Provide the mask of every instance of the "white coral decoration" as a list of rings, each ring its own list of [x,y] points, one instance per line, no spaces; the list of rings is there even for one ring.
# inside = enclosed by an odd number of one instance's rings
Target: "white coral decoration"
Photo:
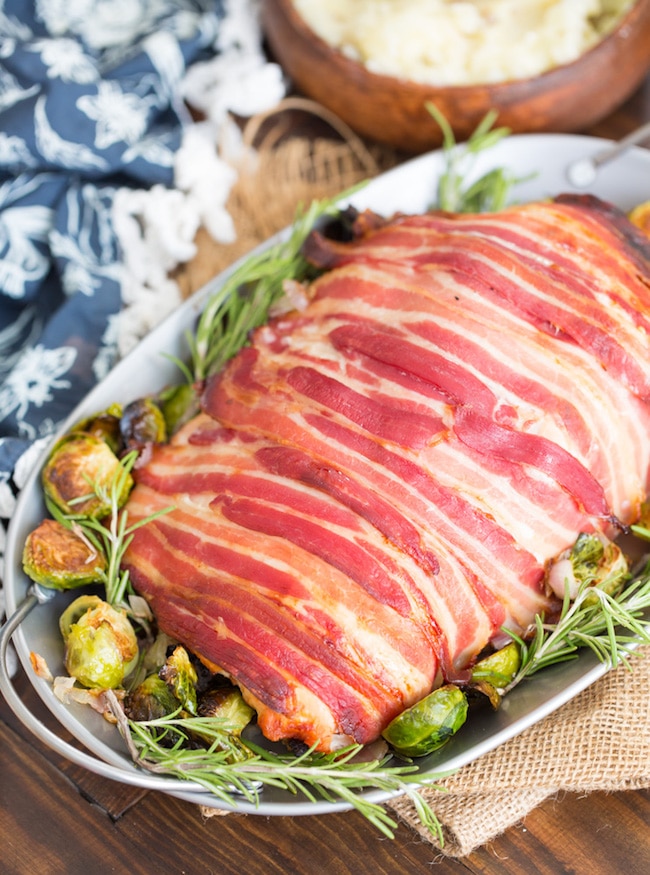
[[[286,92],[286,86],[281,69],[277,64],[263,62],[260,56],[243,55],[237,49],[232,49],[207,62],[196,64],[188,72],[183,84],[183,91],[188,103],[200,110],[209,119],[218,126],[229,111],[244,117],[248,117],[264,111],[276,105]]]
[[[176,283],[168,277],[175,267],[191,259],[195,253],[194,236],[201,224],[217,243],[229,243],[235,238],[235,230],[227,206],[228,196],[238,176],[233,164],[241,161],[241,141],[234,135],[231,113],[246,117],[272,108],[285,96],[286,88],[280,68],[266,61],[262,51],[257,2],[253,0],[231,0],[226,5],[227,13],[221,24],[216,47],[219,53],[212,61],[192,65],[180,85],[180,97],[205,115],[205,121],[187,125],[174,162],[174,190],[155,185],[150,191],[119,190],[116,194],[113,207],[113,223],[123,254],[124,274],[122,282],[123,311],[120,318],[117,345],[119,354],[123,355],[180,302],[180,293]]]
[[[263,52],[258,0],[231,0],[226,4],[227,14],[221,24],[217,40],[218,54],[211,60],[193,65],[187,72],[182,85],[182,93],[187,102],[198,109],[216,125],[220,124],[229,111],[244,117],[248,117],[271,108],[279,102],[286,93],[286,85],[281,68],[277,64],[269,62]]]
[[[178,264],[188,260],[195,254],[194,237],[199,225],[199,219],[195,209],[188,206],[183,192],[158,185],[147,191],[123,189],[116,191],[113,203],[113,225],[121,246],[124,266],[121,279],[123,309],[120,317],[117,345],[119,355],[123,356],[164,317],[180,304],[181,296],[178,286],[167,274]]]
[[[188,203],[197,213],[202,223],[215,241],[225,243],[232,242],[236,236],[232,219],[226,208],[227,199],[237,176],[236,170],[217,154],[213,127],[209,123],[193,124],[185,131],[181,147],[175,157],[175,183],[180,190],[186,193]]]

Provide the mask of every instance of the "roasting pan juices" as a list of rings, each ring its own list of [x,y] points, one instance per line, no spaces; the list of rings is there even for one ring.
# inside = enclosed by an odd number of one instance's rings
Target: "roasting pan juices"
[[[118,732],[98,715],[78,703],[63,705],[52,693],[51,683],[33,675],[29,655],[37,652],[54,676],[62,675],[63,648],[57,628],[61,612],[79,593],[61,593],[25,617],[15,637],[19,654],[41,696],[62,723],[98,758],[95,766],[83,759],[83,765],[109,773],[116,779],[154,787],[203,804],[265,814],[315,814],[362,804],[375,804],[414,786],[411,782],[425,783],[476,758],[541,719],[600,676],[608,667],[587,652],[570,662],[550,668],[508,693],[497,711],[481,706],[480,719],[470,719],[442,749],[415,760],[414,771],[393,784],[372,783],[352,785],[361,791],[355,801],[341,794],[323,798],[317,790],[311,801],[278,787],[265,787],[260,793],[252,781],[216,794],[208,792],[200,783],[148,774],[133,766]],[[197,314],[223,282],[222,276],[186,304],[179,312],[153,332],[129,358],[122,362],[71,416],[62,433],[73,424],[119,401],[123,404],[159,391],[178,378],[174,364],[160,353],[183,360],[188,358],[187,332],[193,330]],[[480,156],[474,171],[478,178],[493,167],[504,167],[521,181],[513,190],[515,201],[522,203],[572,191],[565,172],[570,162],[602,149],[602,142],[580,137],[556,136],[524,136],[508,138]],[[350,197],[355,209],[367,208],[385,216],[397,212],[421,214],[431,205],[444,164],[440,152],[412,161],[376,180]],[[10,532],[7,559],[7,597],[9,612],[17,609],[29,585],[21,569],[23,544],[44,514],[38,471],[23,492]],[[635,149],[614,165],[601,170],[592,192],[626,211],[650,196],[650,155]],[[263,740],[254,726],[246,731],[267,749],[283,750]],[[312,745],[316,739],[306,734],[302,739]]]

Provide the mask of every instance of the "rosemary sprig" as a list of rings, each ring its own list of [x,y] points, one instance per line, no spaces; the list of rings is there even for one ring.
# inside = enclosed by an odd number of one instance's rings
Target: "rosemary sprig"
[[[267,321],[271,308],[283,296],[285,280],[302,281],[310,277],[311,270],[301,251],[306,238],[321,218],[338,214],[341,204],[365,182],[331,199],[315,200],[305,209],[298,209],[289,237],[245,259],[209,300],[193,333],[188,334],[191,366],[180,365],[189,381],[199,383],[220,370],[247,342],[251,331]],[[478,154],[490,148],[511,132],[505,127],[493,128],[497,113],[488,113],[465,144],[457,145],[451,128],[446,119],[432,103],[426,106],[443,130],[446,168],[439,180],[436,207],[453,212],[482,212],[499,210],[505,206],[512,186],[521,180],[509,175],[503,167],[493,169],[468,186],[465,181]]]
[[[387,765],[389,757],[361,762],[355,759],[362,746],[354,745],[336,753],[324,754],[310,749],[300,755],[276,753],[228,734],[219,721],[211,718],[186,718],[171,716],[145,722],[135,722],[128,719],[116,697],[109,690],[109,702],[132,757],[137,764],[150,772],[171,775],[197,783],[219,799],[231,805],[235,804],[237,794],[253,805],[259,805],[261,791],[265,786],[281,789],[312,802],[320,800],[344,802],[357,811],[387,837],[392,838],[398,825],[381,804],[372,801],[358,791],[371,790],[407,795],[413,803],[424,826],[442,842],[441,826],[432,808],[418,791],[424,781],[414,764]],[[186,746],[187,740],[196,735],[213,739],[207,748],[191,749]],[[426,785],[432,785],[446,775],[427,776]],[[174,731],[174,745],[165,744],[170,732]],[[242,748],[246,754],[246,759],[241,758]]]
[[[324,217],[337,215],[341,208],[337,205],[360,188],[362,184],[351,188],[332,199],[315,200],[305,209],[298,209],[289,237],[258,253],[250,255],[226,280],[216,293],[211,297],[201,315],[194,334],[189,336],[192,377],[198,382],[219,371],[232,356],[245,345],[252,330],[267,321],[272,306],[283,296],[285,280],[301,281],[309,276],[310,268],[301,251],[306,239],[318,221]]]
[[[486,151],[510,134],[510,130],[505,127],[493,127],[498,113],[493,110],[487,113],[465,143],[457,144],[452,128],[447,119],[433,103],[429,102],[425,106],[442,130],[445,168],[438,181],[436,207],[449,212],[464,213],[495,212],[506,206],[512,187],[523,179],[510,175],[505,168],[499,167],[492,169],[471,184],[467,182],[479,153]]]
[[[301,755],[273,752],[229,732],[229,727],[216,718],[183,717],[176,714],[145,722],[128,720],[118,700],[113,698],[111,706],[134,762],[150,772],[175,776],[183,780],[195,782],[217,798],[232,806],[238,796],[257,806],[264,787],[278,788],[312,801],[342,801],[361,814],[387,837],[393,837],[396,824],[382,805],[371,801],[359,791],[376,790],[405,795],[411,800],[423,825],[442,843],[441,827],[432,808],[418,791],[424,784],[436,786],[448,773],[422,775],[415,765],[392,761],[390,756],[359,763],[356,757],[362,746],[353,746],[337,753],[323,754],[310,750]],[[558,621],[549,625],[538,616],[531,640],[513,635],[521,650],[522,659],[519,671],[504,692],[511,690],[526,678],[551,665],[575,658],[580,650],[588,646],[604,663],[629,665],[628,658],[639,644],[650,643],[650,623],[646,613],[650,607],[650,564],[621,592],[613,596],[603,588],[584,583],[573,602],[566,595]],[[198,736],[208,745],[201,748],[187,743]]]
[[[650,605],[650,564],[618,594],[610,594],[599,586],[590,586],[587,581],[581,586],[575,599],[571,601],[566,593],[559,618],[554,624],[545,624],[543,617],[537,616],[531,640],[508,632],[511,637],[518,642],[521,654],[521,664],[517,673],[505,690],[509,691],[526,678],[551,665],[574,659],[581,648],[590,648],[602,663],[609,663],[612,668],[622,663],[629,668],[629,657],[639,644],[650,644],[650,617],[646,616]]]
[[[46,505],[51,516],[89,542],[106,560],[106,568],[100,576],[105,590],[105,599],[110,605],[130,611],[125,596],[133,594],[128,570],[121,568],[122,559],[137,529],[173,509],[170,505],[132,524],[128,523],[128,511],[120,509],[120,496],[125,495],[125,487],[139,453],[134,450],[121,458],[114,475],[107,484],[95,482],[89,484],[90,494],[75,500],[80,503],[86,501],[89,496],[96,496],[105,505],[111,507],[107,516],[101,520],[84,514],[65,514],[45,495]]]

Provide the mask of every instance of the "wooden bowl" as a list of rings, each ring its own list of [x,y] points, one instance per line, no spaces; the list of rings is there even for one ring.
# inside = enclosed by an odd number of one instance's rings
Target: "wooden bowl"
[[[418,153],[440,146],[442,139],[441,131],[425,107],[428,101],[435,103],[451,124],[458,140],[466,139],[490,109],[498,110],[498,124],[507,126],[514,132],[573,132],[590,127],[622,104],[640,84],[650,67],[650,0],[638,0],[613,31],[574,62],[554,68],[536,77],[493,84],[437,87],[373,73],[330,46],[310,29],[295,9],[291,0],[262,0],[262,23],[271,51],[300,92],[331,110],[360,135],[410,153]]]

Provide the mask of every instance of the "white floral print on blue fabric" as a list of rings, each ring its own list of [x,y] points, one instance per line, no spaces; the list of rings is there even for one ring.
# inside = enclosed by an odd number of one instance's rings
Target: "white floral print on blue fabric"
[[[154,103],[151,99],[141,98],[135,94],[123,91],[119,84],[111,81],[101,81],[96,95],[82,95],[77,101],[77,107],[87,116],[96,122],[96,131],[94,144],[97,149],[103,149],[124,140],[129,146],[141,138],[147,127],[147,118]]]
[[[214,145],[238,140],[231,114],[246,115],[273,107],[287,89],[281,69],[263,56],[258,0],[0,0],[0,579],[3,569],[4,522],[12,515],[16,497],[38,457],[64,419],[125,352],[178,303],[178,290],[168,271],[193,252],[195,230],[201,223],[216,241],[229,242],[235,233],[225,204],[236,174]],[[185,101],[206,118],[194,124]]]
[[[36,40],[29,46],[29,50],[39,54],[42,62],[47,67],[47,76],[52,79],[58,78],[65,82],[87,83],[96,81],[100,78],[96,62],[85,54],[78,42],[73,39],[62,38],[59,39]]]
[[[68,373],[76,358],[77,350],[67,347],[61,347],[57,349],[47,349],[40,345],[26,350],[5,381],[0,391],[0,422],[14,412],[22,420],[30,407],[43,408],[45,404],[53,399],[53,390],[70,387],[70,381],[62,378]],[[28,437],[36,437],[34,429],[25,423]]]
[[[189,65],[212,58],[225,9],[221,0],[0,0],[0,479],[7,485],[17,461],[33,440],[52,432],[81,398],[115,364],[117,319],[122,307],[122,259],[112,222],[112,202],[116,185],[138,189],[174,185],[174,160],[188,116],[178,95],[178,85]]]

